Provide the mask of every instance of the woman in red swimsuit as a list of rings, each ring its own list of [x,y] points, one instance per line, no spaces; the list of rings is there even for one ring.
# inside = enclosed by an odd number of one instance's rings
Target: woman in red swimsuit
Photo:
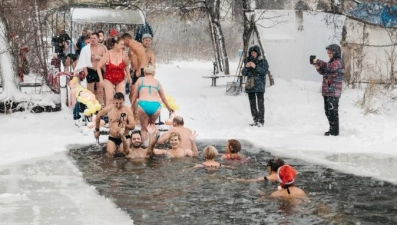
[[[131,83],[131,78],[129,74],[128,64],[129,66],[129,60],[124,50],[124,39],[118,38],[117,39],[113,38],[112,41],[114,46],[108,53],[103,56],[98,64],[97,70],[101,81],[103,80],[103,84],[105,91],[106,105],[113,104],[113,99],[114,93],[119,92],[123,93],[125,96],[125,76]],[[105,64],[106,69],[104,74],[102,77],[102,69]]]

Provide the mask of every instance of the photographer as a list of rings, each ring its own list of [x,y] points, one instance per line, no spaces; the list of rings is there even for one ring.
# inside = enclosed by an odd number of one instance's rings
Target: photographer
[[[248,95],[249,99],[252,117],[254,122],[248,125],[253,126],[264,127],[264,118],[265,110],[264,101],[264,97],[266,81],[266,75],[268,72],[268,64],[267,60],[262,58],[261,53],[260,47],[256,45],[250,47],[246,61],[245,66],[242,71],[242,75],[247,77],[245,85],[245,90]]]
[[[322,95],[324,99],[324,107],[326,116],[328,120],[330,126],[328,131],[323,134],[326,136],[331,136],[329,135],[338,136],[339,134],[339,117],[338,113],[339,99],[341,96],[343,76],[345,67],[343,59],[341,57],[341,49],[339,45],[335,44],[332,44],[326,47],[327,53],[330,59],[328,63],[322,60],[316,59],[316,56],[310,56],[310,62],[317,70],[319,74],[323,75],[322,88]]]
[[[58,35],[52,38],[52,44],[55,48],[55,54],[56,52],[58,57],[64,64],[65,58],[65,42],[70,41],[71,41],[71,39],[67,33],[62,29],[60,29]]]

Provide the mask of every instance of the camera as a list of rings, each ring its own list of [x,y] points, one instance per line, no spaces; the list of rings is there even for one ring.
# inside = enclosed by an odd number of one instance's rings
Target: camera
[[[315,55],[311,55],[310,58],[310,64],[314,64],[313,61],[316,57]]]
[[[123,120],[124,122],[123,117],[125,120],[126,114],[127,113],[121,113],[120,118],[118,125],[119,127],[122,122]]]

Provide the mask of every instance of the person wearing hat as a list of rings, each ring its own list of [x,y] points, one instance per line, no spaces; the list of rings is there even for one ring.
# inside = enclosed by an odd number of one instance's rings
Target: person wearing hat
[[[283,165],[278,169],[277,173],[277,177],[279,184],[279,189],[271,194],[271,197],[288,197],[305,198],[306,196],[305,192],[301,189],[295,186],[295,184],[296,172],[294,168],[289,165]]]
[[[245,90],[248,95],[253,123],[248,125],[253,126],[263,127],[265,122],[264,118],[265,114],[264,97],[266,81],[266,76],[268,72],[268,64],[267,60],[262,57],[260,48],[257,44],[249,48],[248,55],[245,61],[245,65],[242,71],[242,75],[247,77],[245,85]]]
[[[325,113],[329,123],[329,130],[323,134],[326,136],[339,136],[339,116],[338,112],[339,104],[339,100],[341,96],[342,88],[343,77],[345,70],[345,65],[343,60],[341,56],[341,49],[339,45],[335,44],[332,44],[326,47],[327,53],[330,59],[329,63],[318,59],[314,56],[310,56],[310,62],[316,69],[319,74],[323,76],[322,87],[322,94],[324,101],[324,105]]]
[[[109,31],[108,35],[108,39],[104,43],[108,50],[110,50],[113,46],[114,41],[112,40],[117,37],[118,37],[118,33],[119,34],[116,29],[112,28]]]
[[[152,48],[151,49],[152,39],[152,35],[151,35],[148,33],[147,33],[142,36],[142,43],[145,49],[145,51],[147,59],[147,63],[151,65],[155,66],[155,54]]]

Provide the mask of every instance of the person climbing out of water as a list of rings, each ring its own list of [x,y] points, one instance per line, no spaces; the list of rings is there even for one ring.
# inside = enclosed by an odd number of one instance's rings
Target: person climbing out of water
[[[146,66],[144,69],[145,73],[145,77],[140,77],[137,82],[133,91],[134,91],[131,107],[133,111],[136,110],[137,114],[141,127],[142,137],[142,141],[145,143],[147,140],[147,130],[148,124],[154,124],[158,118],[161,112],[162,108],[160,101],[160,98],[164,104],[167,108],[170,113],[175,112],[168,103],[165,95],[164,90],[161,84],[158,80],[154,78],[155,72],[155,68],[152,66]]]
[[[215,161],[216,156],[218,155],[218,151],[217,150],[214,146],[209,145],[205,147],[203,151],[203,155],[205,159],[205,162],[195,165],[194,168],[207,167],[214,168],[225,167],[229,167],[224,165],[223,165],[220,163]]]
[[[123,149],[121,136],[120,133],[121,125],[124,121],[126,123],[125,128],[127,128],[125,131],[125,135],[129,138],[128,131],[127,129],[132,130],[135,128],[135,122],[133,114],[129,106],[124,106],[125,98],[123,93],[118,92],[114,94],[114,100],[112,105],[107,106],[98,112],[95,123],[95,130],[94,135],[97,140],[101,134],[99,129],[100,123],[100,118],[105,115],[108,115],[109,125],[109,136],[106,149],[108,155],[113,156],[117,151]]]
[[[267,176],[263,176],[255,179],[237,179],[237,181],[242,182],[265,182],[263,181],[272,182],[278,182],[278,178],[277,173],[279,168],[285,164],[283,159],[279,158],[273,158],[268,160],[266,166],[267,166],[268,174]]]
[[[229,139],[225,147],[226,154],[222,155],[222,158],[228,160],[230,160],[243,161],[247,159],[245,156],[239,153],[242,150],[241,145],[239,141],[235,139]]]
[[[181,140],[181,136],[177,133],[175,132],[171,133],[169,137],[169,141],[171,146],[171,150],[167,150],[155,149],[154,147],[160,135],[159,131],[158,131],[153,123],[148,126],[149,140],[148,154],[155,155],[165,155],[171,158],[179,158],[187,156],[189,157],[198,156],[198,150],[195,142],[196,138],[199,135],[194,131],[192,132],[189,138],[191,142],[192,149],[184,149],[180,147]]]
[[[306,198],[306,196],[305,192],[301,189],[295,186],[295,184],[296,172],[294,168],[289,165],[283,165],[278,169],[277,176],[278,181],[281,188],[270,195],[271,197],[282,198],[288,200],[288,198]]]

